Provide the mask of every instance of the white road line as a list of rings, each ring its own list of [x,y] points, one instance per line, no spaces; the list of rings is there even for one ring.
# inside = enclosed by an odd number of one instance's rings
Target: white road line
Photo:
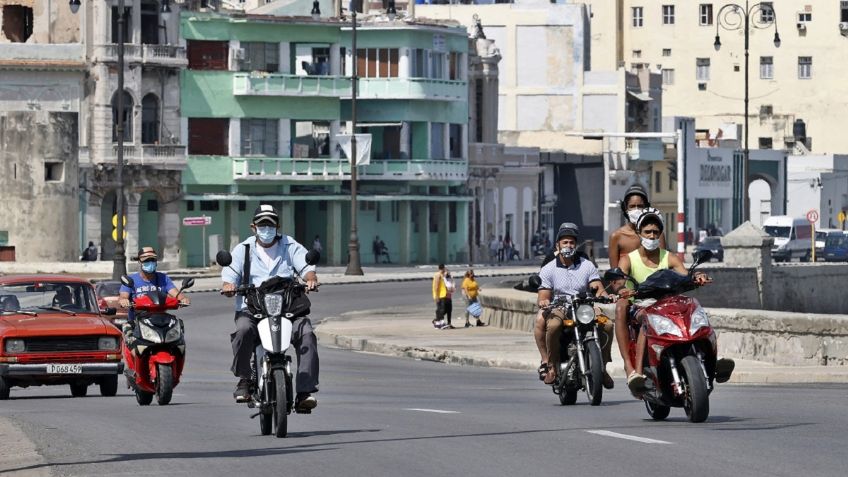
[[[459,411],[441,410],[435,409],[413,408],[407,408],[403,410],[409,411],[426,412],[442,414],[456,414],[460,413]]]
[[[671,442],[647,438],[623,434],[605,430],[587,430],[586,432],[598,435],[622,439],[652,444],[672,444]]]

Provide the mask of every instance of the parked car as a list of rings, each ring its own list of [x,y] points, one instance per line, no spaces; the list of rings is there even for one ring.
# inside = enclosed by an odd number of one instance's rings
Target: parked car
[[[99,309],[93,286],[85,279],[56,275],[0,276],[0,400],[9,399],[11,387],[25,387],[39,385],[69,385],[73,397],[85,397],[89,385],[98,384],[102,396],[115,396],[118,385],[118,375],[124,371],[121,356],[121,333],[103,314],[115,313],[113,308],[103,312]]]
[[[714,258],[721,262],[723,261],[723,257],[724,251],[721,242],[721,237],[717,236],[708,236],[698,244],[693,253],[693,261],[695,260],[695,256],[702,250],[708,250],[712,252]]]
[[[842,232],[830,232],[825,241],[825,245],[823,250],[822,257],[826,262],[835,262],[848,261],[848,235]]]
[[[115,314],[107,316],[109,320],[120,329],[128,318],[128,309],[119,307],[119,292],[121,285],[120,281],[112,280],[106,280],[95,283],[95,291],[98,302],[99,309],[103,312],[111,308],[116,310]]]
[[[822,260],[827,237],[832,234],[842,234],[842,231],[838,229],[833,229],[826,228],[822,229],[817,229],[816,232],[815,246],[816,260]]]

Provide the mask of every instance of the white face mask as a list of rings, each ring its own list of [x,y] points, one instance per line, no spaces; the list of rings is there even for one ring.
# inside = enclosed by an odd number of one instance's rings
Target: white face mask
[[[641,243],[644,248],[649,251],[652,251],[658,248],[660,243],[659,239],[649,239],[642,237],[641,239]]]
[[[645,209],[637,208],[636,209],[632,209],[627,212],[628,219],[634,226],[641,215]]]

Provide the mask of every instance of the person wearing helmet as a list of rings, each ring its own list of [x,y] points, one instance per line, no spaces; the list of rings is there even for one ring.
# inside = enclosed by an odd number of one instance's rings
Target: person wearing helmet
[[[621,211],[626,223],[609,235],[609,245],[608,245],[610,268],[617,267],[622,256],[626,255],[640,247],[640,238],[636,230],[636,221],[644,210],[651,207],[646,190],[640,184],[635,184],[628,188],[620,204]],[[660,235],[660,247],[665,248],[666,244],[664,236]]]
[[[250,263],[249,282],[257,286],[274,276],[292,277],[295,272],[302,274],[308,290],[317,290],[318,280],[314,266],[306,263],[307,249],[291,237],[279,233],[280,219],[276,209],[272,205],[263,204],[256,209],[250,227],[253,235],[235,247],[232,252],[232,266],[222,268],[222,293],[228,296],[235,294],[237,284],[241,283],[245,259],[245,244],[250,248]],[[311,410],[317,406],[317,401],[313,394],[318,391],[319,362],[316,339],[309,316],[304,316],[293,321],[292,343],[299,362],[296,378],[297,397],[294,404],[298,410]],[[252,370],[251,359],[259,338],[256,319],[247,311],[247,306],[243,298],[236,301],[235,332],[230,335],[234,358],[231,370],[239,380],[233,395],[237,402],[247,402],[253,393],[251,376]]]
[[[576,249],[579,233],[577,225],[566,221],[559,228],[556,238],[556,252],[557,258],[543,267],[539,274],[541,282],[538,290],[537,303],[540,309],[535,322],[534,336],[542,361],[539,372],[546,384],[551,384],[555,381],[559,363],[559,343],[564,317],[560,310],[542,311],[557,296],[583,294],[593,288],[597,296],[606,295],[597,269],[591,261],[578,255]],[[604,370],[604,386],[608,389],[613,388],[614,382]]]
[[[637,285],[642,282],[655,272],[662,269],[670,269],[687,276],[688,271],[680,258],[675,254],[661,247],[660,242],[664,228],[662,214],[656,208],[646,208],[636,220],[636,229],[640,238],[640,244],[638,248],[621,257],[618,266],[623,272],[631,276]],[[644,333],[640,330],[637,338],[635,363],[630,360],[629,347],[630,339],[628,329],[628,318],[630,314],[629,298],[633,296],[634,284],[629,280],[626,288],[617,289],[620,298],[619,304],[624,300],[629,306],[617,306],[615,324],[616,338],[624,363],[628,386],[633,394],[638,397],[644,389],[646,376],[642,373],[646,340]],[[693,278],[696,284],[701,285],[705,284],[710,280],[705,274],[696,272]],[[631,319],[641,320],[641,316],[630,316]]]

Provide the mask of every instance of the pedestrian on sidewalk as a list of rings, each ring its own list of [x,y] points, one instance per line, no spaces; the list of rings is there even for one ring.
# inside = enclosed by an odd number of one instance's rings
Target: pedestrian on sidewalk
[[[503,262],[504,258],[505,246],[504,240],[502,235],[498,235],[498,262],[499,264]]]
[[[478,283],[476,282],[473,270],[468,270],[465,274],[464,279],[461,286],[463,297],[465,301],[465,328],[472,326],[469,321],[471,313],[470,313],[469,309],[472,304],[478,303],[478,296],[480,289]],[[477,315],[476,317],[476,326],[485,326]]]
[[[89,241],[88,246],[82,253],[82,261],[96,261],[98,256],[98,252],[93,242],[94,241]]]
[[[448,290],[448,273],[444,264],[438,264],[438,270],[433,278],[432,285],[432,292],[433,298],[436,304],[436,317],[433,321],[433,325],[438,329],[452,328],[451,323],[452,304],[450,299],[452,290]]]
[[[375,238],[372,244],[372,249],[374,256],[374,261],[375,265],[379,263],[382,252],[381,240],[380,240],[379,236],[375,236]]]

